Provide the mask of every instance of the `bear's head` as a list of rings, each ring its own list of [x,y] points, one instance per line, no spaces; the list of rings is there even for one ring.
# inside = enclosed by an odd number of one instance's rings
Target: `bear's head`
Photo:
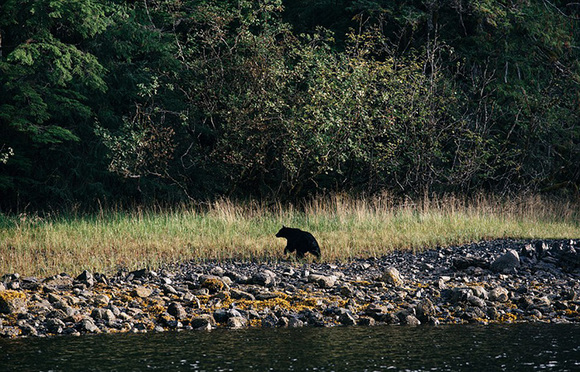
[[[289,232],[291,230],[283,225],[281,229],[280,229],[276,235],[276,237],[287,237],[287,236]]]

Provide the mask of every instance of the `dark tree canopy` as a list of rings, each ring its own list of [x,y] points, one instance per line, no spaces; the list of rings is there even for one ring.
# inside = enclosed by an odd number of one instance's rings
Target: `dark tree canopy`
[[[0,208],[6,212],[30,208],[92,207],[100,203],[168,203],[221,196],[274,198],[288,200],[325,192],[390,192],[410,196],[436,192],[548,192],[580,198],[580,4],[568,1],[424,0],[391,1],[381,0],[235,0],[155,1],[131,2],[112,0],[5,0],[0,7]]]

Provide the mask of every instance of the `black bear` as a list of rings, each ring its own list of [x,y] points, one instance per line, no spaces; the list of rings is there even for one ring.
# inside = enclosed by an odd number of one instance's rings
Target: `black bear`
[[[276,235],[276,237],[287,238],[287,244],[284,251],[284,254],[291,253],[296,251],[296,257],[300,259],[304,257],[305,253],[309,252],[319,258],[321,253],[318,243],[311,233],[295,228],[291,228],[283,226]]]

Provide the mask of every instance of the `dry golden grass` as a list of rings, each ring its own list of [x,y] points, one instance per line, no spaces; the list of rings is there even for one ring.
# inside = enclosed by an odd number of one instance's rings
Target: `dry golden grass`
[[[168,210],[105,211],[96,215],[64,215],[41,218],[33,215],[0,216],[0,274],[17,272],[22,275],[45,276],[66,272],[72,275],[86,269],[107,273],[123,268],[157,267],[162,264],[185,260],[228,259],[262,261],[282,260],[285,241],[274,236],[282,224],[311,231],[317,238],[321,246],[324,261],[344,261],[361,257],[377,257],[395,250],[417,250],[437,246],[443,246],[497,238],[580,238],[579,206],[568,203],[552,201],[538,197],[529,197],[508,201],[492,196],[481,196],[467,200],[452,196],[415,202],[410,200],[396,201],[388,196],[356,199],[337,195],[332,197],[316,199],[299,206],[268,206],[255,202],[237,203],[227,200],[218,201],[206,207],[181,207]]]

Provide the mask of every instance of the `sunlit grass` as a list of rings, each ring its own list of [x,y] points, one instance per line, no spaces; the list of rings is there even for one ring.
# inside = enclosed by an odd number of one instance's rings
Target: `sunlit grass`
[[[92,215],[67,214],[44,217],[28,214],[13,216],[0,216],[0,274],[17,272],[22,275],[45,276],[63,272],[75,274],[85,269],[108,273],[124,268],[158,267],[162,264],[186,260],[228,259],[260,261],[274,261],[284,259],[282,253],[286,241],[273,236],[282,224],[307,230],[313,233],[320,243],[324,261],[346,261],[356,258],[377,257],[396,250],[415,250],[499,238],[580,238],[579,206],[568,203],[551,201],[536,197],[528,197],[516,200],[504,200],[496,197],[482,196],[466,200],[453,196],[434,199],[426,198],[419,202],[394,200],[388,196],[356,199],[340,196],[312,200],[299,206],[266,205],[258,203],[219,201],[204,207],[181,206],[168,210],[153,208],[149,210],[139,209],[131,212],[111,210]]]

